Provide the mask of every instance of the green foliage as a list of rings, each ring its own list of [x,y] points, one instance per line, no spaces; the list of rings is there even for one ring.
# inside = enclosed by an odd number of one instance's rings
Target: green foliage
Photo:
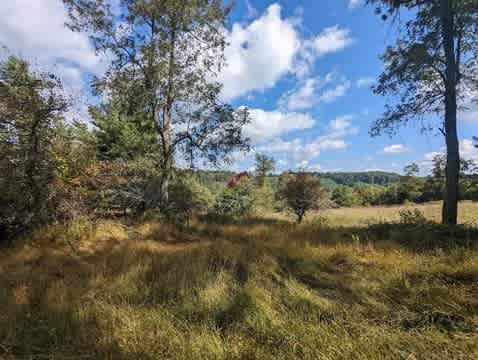
[[[408,209],[401,210],[399,211],[400,221],[402,224],[415,225],[425,224],[429,222],[428,221],[424,215],[419,209],[416,208],[412,210]]]
[[[380,171],[371,171],[367,172],[347,172],[325,173],[319,173],[321,179],[327,179],[331,180],[335,183],[342,185],[354,186],[358,183],[362,183],[372,185],[386,185],[398,182],[400,181],[400,175],[393,173],[384,172]]]
[[[320,185],[320,180],[318,177],[301,172],[296,174],[286,174],[281,181],[278,193],[279,198],[283,200],[287,208],[289,208],[297,217],[297,222],[301,223],[304,217],[309,210],[318,209],[320,200],[323,195],[322,189]]]
[[[189,226],[191,216],[195,213],[203,213],[209,210],[213,203],[214,199],[212,193],[205,187],[198,182],[193,176],[185,174],[178,174],[170,186],[169,200],[167,212],[167,215],[178,224]]]
[[[275,160],[263,154],[262,154],[257,153],[255,157],[255,170],[257,179],[259,186],[262,186],[267,175],[269,175],[274,169],[275,164]]]
[[[254,198],[252,192],[252,185],[248,179],[244,179],[234,186],[232,187],[228,187],[217,196],[213,211],[214,215],[223,218],[238,218],[246,216],[252,211]]]
[[[362,201],[359,196],[354,190],[353,188],[344,185],[340,185],[335,188],[332,192],[331,199],[336,205],[343,207],[350,207],[362,205]]]
[[[150,138],[143,133],[143,127],[153,130],[160,152],[161,183],[159,204],[154,205],[166,206],[168,201],[168,185],[172,175],[175,155],[181,154],[184,159],[191,164],[198,159],[215,164],[230,155],[235,150],[249,150],[249,144],[241,130],[249,121],[248,109],[235,109],[219,100],[221,85],[217,80],[217,76],[224,64],[225,34],[224,29],[230,8],[218,0],[198,1],[180,1],[174,0],[156,1],[134,0],[122,2],[117,15],[103,0],[63,0],[70,16],[69,26],[72,30],[85,32],[89,35],[97,51],[107,54],[111,61],[110,67],[103,78],[96,81],[95,90],[99,93],[107,93],[110,98],[121,103],[120,109],[115,109],[105,118],[97,117],[97,121],[102,129],[100,145],[105,145],[103,152],[115,157],[118,153],[143,151],[148,150]]]
[[[151,119],[140,114],[133,116],[129,116],[122,111],[120,104],[113,104],[90,108],[90,112],[94,120],[93,123],[95,126],[94,133],[97,139],[98,155],[99,159],[103,160],[128,159],[134,159],[138,157],[150,156],[159,153],[159,147],[156,136],[155,126]]]
[[[61,92],[61,83],[52,73],[36,73],[31,71],[28,63],[16,57],[11,57],[0,64],[0,151],[1,155],[0,160],[0,233],[13,233],[26,230],[55,218],[55,195],[52,187],[55,180],[55,163],[51,155],[55,133],[69,104]]]
[[[274,189],[270,183],[267,179],[262,186],[255,187],[252,193],[254,208],[259,211],[264,210],[271,210],[275,208],[275,196]]]

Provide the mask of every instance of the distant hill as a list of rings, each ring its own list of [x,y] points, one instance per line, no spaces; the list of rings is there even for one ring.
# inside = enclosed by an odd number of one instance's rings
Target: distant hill
[[[362,184],[377,185],[383,186],[386,185],[399,182],[402,176],[396,173],[380,171],[368,171],[364,172],[323,172],[325,173],[315,172],[311,174],[318,176],[322,179],[322,184],[327,187],[333,187],[337,185],[346,185],[350,186]],[[235,173],[230,171],[208,170],[199,170],[195,172],[201,180],[206,184],[211,182],[218,183],[226,183]],[[273,183],[278,176],[274,175],[270,177]]]
[[[350,186],[359,184],[382,185],[386,185],[399,182],[402,176],[396,173],[379,171],[368,171],[366,172],[336,172],[316,173],[320,178],[325,179],[331,180],[335,183],[341,185],[348,185]]]

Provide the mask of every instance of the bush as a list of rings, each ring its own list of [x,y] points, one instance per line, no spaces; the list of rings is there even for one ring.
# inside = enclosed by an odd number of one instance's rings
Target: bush
[[[266,180],[261,187],[257,187],[254,189],[252,194],[254,206],[255,210],[271,210],[275,208],[274,190],[270,184]]]
[[[247,215],[251,212],[253,204],[253,199],[251,185],[249,179],[244,179],[232,187],[228,187],[219,194],[214,205],[214,215],[220,217],[225,218],[223,217],[236,218],[243,217]]]
[[[168,217],[176,223],[189,225],[190,219],[194,212],[204,212],[209,209],[213,201],[213,197],[210,191],[198,182],[197,180],[190,176],[181,175],[175,179],[175,181],[169,186],[169,202],[167,212]]]
[[[425,216],[419,209],[416,208],[412,210],[410,209],[399,210],[399,214],[400,218],[400,223],[405,224],[412,225],[416,224],[417,225],[427,224],[429,222],[428,221]]]
[[[351,207],[355,206],[362,205],[362,201],[360,198],[359,194],[356,193],[352,187],[344,185],[339,185],[334,189],[332,193],[331,200],[337,205],[341,207]]]

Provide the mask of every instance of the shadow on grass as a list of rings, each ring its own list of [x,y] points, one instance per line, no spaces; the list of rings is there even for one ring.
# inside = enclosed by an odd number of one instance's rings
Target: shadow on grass
[[[246,290],[248,283],[258,276],[264,283],[277,272],[277,283],[266,285],[285,292],[286,282],[291,279],[308,289],[343,306],[359,306],[372,309],[375,305],[369,301],[380,297],[356,282],[362,270],[351,252],[334,254],[321,261],[307,256],[305,245],[365,245],[371,243],[377,246],[392,241],[407,250],[414,252],[477,246],[478,232],[476,228],[460,226],[451,228],[435,224],[408,224],[392,223],[371,225],[367,227],[338,227],[309,223],[299,225],[276,219],[251,218],[227,223],[196,223],[184,233],[169,226],[154,228],[125,241],[113,238],[99,242],[91,252],[79,252],[78,256],[54,247],[35,248],[30,256],[21,257],[12,250],[0,255],[0,305],[4,315],[0,315],[0,359],[29,358],[149,358],[144,354],[126,348],[114,334],[115,320],[106,320],[110,313],[101,313],[101,305],[113,309],[124,306],[135,311],[166,309],[176,317],[169,325],[176,326],[175,321],[198,325],[205,325],[225,333],[244,320],[246,315],[255,311],[254,300]],[[463,331],[469,328],[465,313],[446,312],[441,309],[427,309],[412,303],[419,292],[402,283],[392,283],[382,289],[388,309],[407,308],[411,314],[399,324],[403,329],[412,330],[430,325]],[[436,278],[447,286],[472,286],[478,277],[478,273],[471,271],[460,273],[406,274],[407,280],[417,287]],[[295,305],[297,311],[317,311],[317,319],[332,323],[336,316],[303,299]],[[266,257],[274,258],[279,267],[266,274]],[[212,305],[202,305],[201,298],[210,289]],[[466,299],[455,301],[464,309],[470,306]],[[442,292],[436,291],[436,298],[447,296],[453,291]],[[224,273],[228,276],[216,286],[218,278]],[[304,250],[295,255],[293,245]]]

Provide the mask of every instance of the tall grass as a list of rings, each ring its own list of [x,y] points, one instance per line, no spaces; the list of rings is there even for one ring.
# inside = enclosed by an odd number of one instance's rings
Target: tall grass
[[[234,224],[194,223],[186,234],[171,226],[151,221],[135,224],[122,224],[114,221],[43,229],[13,248],[0,251],[0,359],[385,359],[478,359],[478,250],[475,246],[425,247],[406,246],[406,240],[396,233],[390,239],[360,231],[369,220],[363,217],[348,225],[341,216],[357,219],[357,211],[352,209],[328,212],[319,220],[313,217],[301,227],[281,217],[253,219]],[[435,205],[429,205],[426,211],[435,212]],[[476,212],[478,205],[466,204]],[[422,236],[407,232],[402,236]]]

